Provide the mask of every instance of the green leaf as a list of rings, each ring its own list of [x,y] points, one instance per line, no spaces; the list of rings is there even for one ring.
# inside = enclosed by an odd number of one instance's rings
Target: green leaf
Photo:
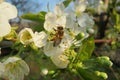
[[[3,39],[3,37],[0,37],[0,43]]]
[[[43,23],[44,25],[44,22],[42,23],[37,24],[31,28],[33,29],[31,30],[39,32],[43,30],[44,30]]]
[[[63,3],[66,8],[70,3],[72,0],[65,0]]]
[[[45,18],[45,16],[46,12],[40,12],[37,14],[30,13],[24,14],[22,15],[21,18],[34,21],[38,22],[42,22],[40,21],[44,22]]]
[[[22,15],[21,18],[33,21],[37,22],[36,25],[32,26],[32,28],[34,31],[38,31],[39,32],[43,30],[44,30],[43,26],[45,19],[46,12],[40,12],[37,14],[30,13],[24,14]]]
[[[78,52],[78,60],[81,60],[82,61],[90,58],[92,53],[94,49],[95,43],[94,45],[94,40],[91,36],[91,38],[89,38],[83,41],[82,47],[81,45],[80,48]]]
[[[120,31],[120,24],[118,24],[113,27],[116,29],[119,33]]]

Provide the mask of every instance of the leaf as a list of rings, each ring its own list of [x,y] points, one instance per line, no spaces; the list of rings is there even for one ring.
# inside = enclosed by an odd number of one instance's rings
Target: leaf
[[[45,20],[45,16],[46,12],[41,12],[37,14],[30,13],[24,14],[21,16],[21,18],[34,21],[39,22],[43,21],[42,22]]]
[[[43,26],[45,19],[46,12],[39,12],[38,14],[28,13],[21,16],[21,18],[33,21],[38,22],[38,24],[37,22],[35,26],[34,24],[34,28],[32,25],[32,29],[35,31],[38,31],[39,32],[43,30],[44,30]]]
[[[94,45],[94,40],[91,36],[91,38],[89,38],[83,41],[82,47],[81,45],[80,48],[78,52],[78,58],[82,61],[90,58],[92,53],[94,49],[95,43]]]
[[[33,31],[35,31],[39,32],[43,30],[44,30],[43,24],[44,24],[44,22],[42,23],[36,24],[33,28],[32,26]]]
[[[3,39],[3,37],[0,37],[0,43]]]
[[[65,0],[63,3],[66,8],[70,3],[72,0]]]

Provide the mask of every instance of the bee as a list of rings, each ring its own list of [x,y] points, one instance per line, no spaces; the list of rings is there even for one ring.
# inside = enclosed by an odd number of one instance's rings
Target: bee
[[[55,42],[53,44],[54,47],[58,46],[61,42],[62,38],[64,37],[64,33],[63,28],[62,26],[58,26],[56,30],[54,28],[55,32],[55,36],[50,40]]]

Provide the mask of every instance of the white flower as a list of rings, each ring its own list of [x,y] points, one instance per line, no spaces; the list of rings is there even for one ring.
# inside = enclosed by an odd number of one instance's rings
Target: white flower
[[[20,31],[18,37],[21,43],[24,44],[28,44],[32,42],[33,42],[33,36],[34,34],[31,28],[24,28],[24,29]]]
[[[75,36],[81,32],[82,31],[80,26],[78,26],[78,23],[76,23],[74,18],[70,18],[70,15],[68,19],[67,17],[66,27],[69,28],[70,32],[73,36]],[[71,16],[72,16],[72,15],[71,14]]]
[[[42,31],[42,32],[37,33],[39,32],[35,32],[34,36],[33,37],[33,41],[36,46],[40,48],[41,47],[45,46],[47,42],[47,34],[46,33]]]
[[[67,16],[67,20],[66,20],[66,28],[69,28],[71,36],[73,36],[75,38],[75,36],[77,36],[79,33],[84,33],[84,38],[88,37],[88,33],[86,32],[87,31],[86,29],[88,29],[86,28],[88,26],[88,28],[92,28],[93,25],[93,21],[91,19],[88,19],[90,17],[86,13],[82,13],[81,15],[78,16],[78,18],[76,18],[76,16],[73,15],[73,14],[70,14]],[[87,17],[87,19],[85,19],[85,16]],[[90,20],[87,22],[86,20]],[[89,24],[91,24],[91,27],[90,26]],[[82,14],[85,14],[85,15],[82,15]],[[84,24],[87,23],[87,24]],[[88,23],[90,23],[88,24]],[[87,16],[86,15],[87,15]],[[92,23],[91,22],[92,22]],[[79,24],[80,24],[80,25]]]
[[[75,0],[74,4],[75,8],[75,12],[78,16],[79,15],[83,12],[84,12],[88,4],[87,0]]]
[[[83,13],[79,16],[77,16],[77,20],[79,25],[80,25],[81,29],[80,28],[81,32],[82,32],[86,35],[89,35],[87,33],[91,30],[93,30],[94,33],[94,30],[92,29],[94,25],[94,23],[93,18],[86,13]]]
[[[32,43],[36,44],[34,45],[40,48],[46,45],[47,41],[47,34],[45,32],[41,31],[42,32],[35,32],[34,34],[31,28],[24,28],[24,29],[20,31],[18,37],[21,43],[26,45]]]
[[[29,68],[27,64],[22,60],[20,59],[22,58],[14,57],[9,57],[9,58],[1,64],[4,65],[4,69],[3,67],[4,71],[1,75],[0,77],[5,78],[3,79],[14,80],[23,80],[24,79],[24,75],[28,75],[29,71]]]
[[[58,27],[56,26],[62,26],[64,28],[66,24],[66,14],[64,12],[64,8],[63,4],[58,4],[57,6],[56,4],[53,14],[52,12],[48,12],[45,17],[45,21],[44,26],[45,30],[50,31],[48,32],[52,31]]]
[[[51,56],[51,59],[54,64],[59,68],[66,68],[68,66],[69,62],[68,57],[62,54],[61,55],[57,55]]]
[[[11,28],[9,22],[8,23],[9,19],[11,19],[17,17],[17,11],[16,7],[6,2],[1,1],[0,4],[0,37],[2,37],[8,34],[9,32],[10,34]]]
[[[89,28],[93,27],[94,23],[93,18],[92,20],[92,16],[91,18],[87,13],[82,13],[82,15],[78,16],[77,15],[78,24],[82,27],[86,27],[86,29]]]
[[[7,19],[11,19],[16,17],[17,15],[17,10],[15,6],[11,5],[11,4],[6,2],[2,2],[1,4],[0,2],[0,12],[1,14],[0,15],[3,15],[7,17]]]

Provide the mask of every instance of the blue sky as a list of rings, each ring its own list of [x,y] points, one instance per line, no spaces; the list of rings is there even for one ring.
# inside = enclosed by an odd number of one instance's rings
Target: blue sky
[[[48,11],[47,5],[49,4],[49,7],[50,11],[54,11],[53,10],[56,4],[62,1],[65,1],[63,0],[29,0],[29,2],[27,4],[22,6],[22,8],[26,8],[26,10],[31,10],[32,14],[33,13],[41,11]],[[11,3],[12,0],[5,0]],[[19,15],[24,14],[21,12],[19,12]],[[17,1],[23,1],[21,0],[15,0]],[[34,6],[38,5],[37,6],[37,7]],[[25,1],[27,0],[22,0]],[[28,8],[27,9],[27,7],[28,7]],[[13,0],[13,1],[14,1],[14,0]]]
[[[46,11],[47,9],[47,5],[49,2],[49,6],[50,10],[53,10],[55,5],[59,2],[63,0],[39,0],[37,1],[43,4],[43,7],[41,9],[42,11]]]

